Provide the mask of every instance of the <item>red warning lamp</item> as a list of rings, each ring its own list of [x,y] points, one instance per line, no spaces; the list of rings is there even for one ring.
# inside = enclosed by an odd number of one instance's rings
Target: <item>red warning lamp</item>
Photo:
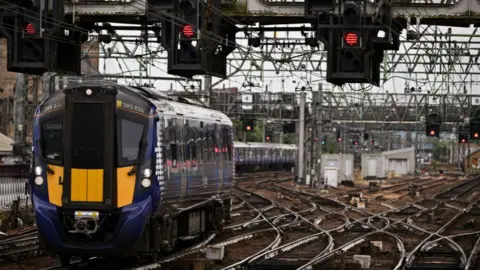
[[[182,33],[188,38],[192,38],[195,34],[191,25],[185,25],[184,27],[183,25]]]
[[[476,133],[474,133],[474,137],[477,138],[479,137],[479,135],[476,131]]]
[[[337,138],[337,141],[340,142],[342,141],[342,138]]]
[[[266,136],[266,140],[269,141],[270,139],[270,137],[268,136]]]
[[[318,142],[318,138],[314,138],[315,143],[317,140]]]
[[[356,145],[358,145],[358,142],[356,141],[353,143]]]
[[[433,130],[431,130],[430,133],[431,136],[434,136],[435,135],[435,131]]]
[[[461,141],[463,143],[465,143],[466,141],[463,137]]]
[[[246,130],[249,131],[251,130],[251,126],[246,126]]]
[[[359,39],[357,33],[353,32],[347,32],[346,34],[345,32],[344,39],[345,43],[350,46],[354,46],[358,45]]]
[[[34,26],[32,25],[34,24],[29,23],[26,27],[25,29],[27,33],[31,35],[35,35],[36,34],[36,30]]]

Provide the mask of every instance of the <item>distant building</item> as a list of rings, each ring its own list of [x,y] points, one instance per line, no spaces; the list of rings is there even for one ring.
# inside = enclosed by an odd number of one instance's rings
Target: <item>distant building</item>
[[[7,71],[7,40],[3,38],[0,38],[0,117],[0,133],[2,133],[9,137],[13,137],[14,132],[13,119],[14,97],[14,89],[16,81],[16,73]],[[44,97],[42,76],[30,75],[32,76],[28,76],[27,89],[26,120],[26,131],[27,143],[31,143],[33,114],[35,109]],[[99,43],[94,39],[84,42],[82,48],[84,49],[81,70],[82,68],[82,74],[97,74],[99,67]]]
[[[5,161],[10,158],[7,157],[11,156],[12,152],[12,147],[13,149],[12,143],[13,145],[13,140],[1,133],[0,134],[0,165],[7,163],[9,163]]]

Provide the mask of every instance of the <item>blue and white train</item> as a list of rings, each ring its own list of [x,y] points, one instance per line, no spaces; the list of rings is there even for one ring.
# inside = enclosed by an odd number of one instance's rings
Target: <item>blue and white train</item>
[[[204,238],[211,231],[220,229],[229,216],[234,172],[233,129],[231,120],[223,113],[192,104],[186,100],[178,102],[148,90],[104,82],[86,82],[56,93],[44,101],[36,110],[33,133],[33,161],[29,184],[41,244],[47,251],[58,254],[62,263],[67,265],[73,255],[86,258],[92,256],[113,257],[123,257],[144,255],[155,261],[160,252],[173,250],[180,239]]]
[[[254,143],[234,142],[235,154],[235,162],[236,172],[255,172],[275,170],[291,170],[295,163],[297,147],[295,145],[268,143]]]

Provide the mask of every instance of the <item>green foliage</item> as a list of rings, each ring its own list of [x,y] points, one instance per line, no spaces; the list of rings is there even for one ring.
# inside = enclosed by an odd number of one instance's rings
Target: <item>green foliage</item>
[[[451,143],[451,141],[450,141],[437,140],[433,142],[434,146],[434,148],[432,154],[433,160],[443,162],[447,162],[448,160],[449,148],[448,148]]]
[[[283,143],[288,144],[296,144],[297,142],[297,134],[293,133],[284,133],[283,136]]]
[[[336,142],[331,141],[327,141],[326,147],[326,151],[325,152],[330,154],[334,154],[335,152],[336,145],[335,144]]]
[[[244,141],[244,134],[246,133],[248,143],[249,142],[262,142],[263,140],[263,122],[261,121],[256,121],[255,124],[254,131],[252,132],[245,132],[243,125],[243,122],[240,120],[232,120],[233,125],[235,130],[235,141]]]

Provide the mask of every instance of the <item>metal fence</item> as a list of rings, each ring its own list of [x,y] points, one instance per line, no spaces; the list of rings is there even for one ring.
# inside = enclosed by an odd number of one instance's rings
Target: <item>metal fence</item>
[[[20,197],[20,206],[24,206],[29,198],[27,190],[27,181],[29,166],[24,164],[20,165],[19,164],[15,165],[0,165],[0,211],[9,210],[14,200]]]
[[[0,177],[0,211],[9,210],[14,200],[20,197],[20,206],[24,206],[29,198],[26,186],[27,180],[26,178],[2,177]]]

